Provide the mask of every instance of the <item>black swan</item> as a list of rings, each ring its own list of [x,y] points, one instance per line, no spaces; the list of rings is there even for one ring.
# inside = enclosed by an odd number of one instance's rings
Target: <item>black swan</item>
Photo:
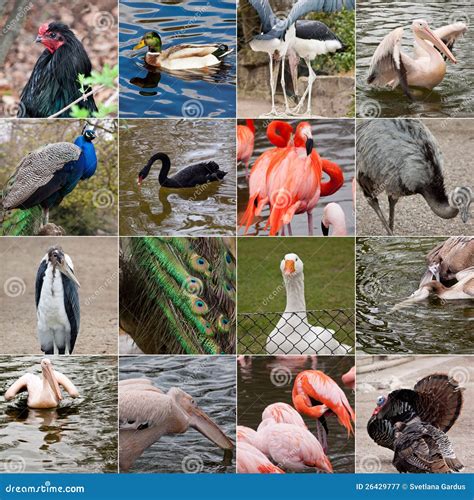
[[[140,187],[143,181],[147,177],[154,162],[158,160],[162,161],[162,165],[159,177],[159,182],[161,186],[172,188],[188,188],[216,181],[222,180],[227,173],[219,169],[219,166],[214,162],[204,162],[189,166],[181,170],[172,177],[167,177],[171,166],[170,158],[164,153],[157,153],[151,157],[145,167],[139,172],[138,181]]]

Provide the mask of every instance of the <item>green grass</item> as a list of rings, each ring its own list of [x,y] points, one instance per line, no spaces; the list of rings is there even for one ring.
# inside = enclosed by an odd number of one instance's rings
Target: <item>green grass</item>
[[[286,303],[286,293],[280,270],[280,263],[286,253],[296,253],[304,263],[306,310],[327,310],[350,309],[344,312],[317,313],[316,317],[308,317],[310,323],[333,329],[337,332],[335,336],[341,342],[354,345],[354,238],[250,238],[238,238],[238,313],[272,313],[284,311]],[[263,353],[266,338],[278,321],[279,313],[266,316],[239,316],[239,353]]]

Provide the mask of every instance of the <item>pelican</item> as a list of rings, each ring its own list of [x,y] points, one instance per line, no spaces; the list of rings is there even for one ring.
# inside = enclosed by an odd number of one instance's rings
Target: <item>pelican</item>
[[[222,449],[228,450],[233,448],[233,443],[223,432],[197,405],[191,396],[179,388],[171,388],[166,394],[158,388],[153,385],[152,381],[146,378],[139,378],[119,381],[119,420],[120,442],[119,465],[121,471],[128,471],[138,457],[149,447],[164,435],[181,434],[187,431],[190,427],[197,430]]]
[[[35,295],[37,314],[37,332],[42,351],[46,354],[72,354],[78,333],[80,321],[80,311],[78,291],[79,283],[75,276],[73,263],[69,255],[65,254],[60,246],[50,248],[42,260],[37,273]]]
[[[396,28],[385,37],[377,48],[372,58],[369,71],[368,84],[381,87],[387,86],[393,89],[400,86],[407,97],[412,98],[409,87],[423,87],[431,90],[442,81],[446,73],[446,65],[445,58],[454,63],[458,62],[451,51],[456,40],[467,31],[466,24],[459,22],[444,26],[432,32],[426,20],[420,19],[412,22],[412,30],[414,38],[414,55],[410,56],[402,51],[401,42],[404,32],[404,27]]]
[[[420,281],[420,287],[434,279],[444,284],[454,279],[457,273],[474,266],[474,236],[458,236],[451,237],[438,245],[429,252],[426,257],[427,269]]]
[[[19,392],[28,391],[28,396],[27,403],[28,407],[38,409],[55,408],[63,398],[61,391],[60,386],[73,398],[79,397],[79,392],[72,382],[63,374],[54,370],[51,362],[48,358],[41,361],[41,366],[43,378],[42,379],[38,376],[31,373],[27,373],[22,376],[9,387],[4,396],[6,401],[12,400]]]
[[[320,48],[327,45],[328,51],[334,51],[342,47],[342,42],[333,50],[337,38],[323,23],[319,23],[317,29],[315,22],[309,21],[299,26],[295,25],[297,20],[309,13],[318,11],[333,12],[340,10],[345,6],[349,9],[353,9],[355,4],[354,0],[299,0],[291,9],[286,19],[279,19],[274,13],[268,0],[248,0],[258,13],[262,26],[262,32],[253,38],[249,43],[251,49],[256,52],[266,52],[269,56],[270,82],[272,105],[270,115],[277,114],[275,103],[275,94],[280,61],[282,62],[281,83],[285,101],[285,111],[290,112],[286,91],[284,70],[285,58],[288,54],[293,75],[293,82],[297,81],[295,75],[298,56],[303,57],[308,64],[309,74],[308,87],[312,86],[314,79],[314,74],[308,61],[316,56],[316,53],[321,53]],[[310,109],[310,95],[307,102]],[[318,44],[318,50],[314,49]],[[329,39],[331,43],[326,43]]]

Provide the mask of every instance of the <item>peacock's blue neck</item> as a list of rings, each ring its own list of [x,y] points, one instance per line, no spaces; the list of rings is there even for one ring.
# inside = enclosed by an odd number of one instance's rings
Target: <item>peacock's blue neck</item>
[[[78,166],[80,166],[82,173],[81,179],[87,179],[93,176],[96,170],[97,166],[97,158],[94,146],[92,142],[88,141],[81,135],[74,142],[74,144],[81,148],[82,152],[77,162]]]

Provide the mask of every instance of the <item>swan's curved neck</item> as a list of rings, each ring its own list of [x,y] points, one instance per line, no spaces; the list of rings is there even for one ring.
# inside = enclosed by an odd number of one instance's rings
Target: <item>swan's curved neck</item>
[[[162,162],[162,167],[159,176],[159,181],[161,185],[167,178],[170,168],[171,164],[170,159],[165,153],[157,153],[151,157],[145,167],[141,170],[140,175],[141,178],[144,179],[148,176],[152,166],[155,162],[159,160]]]
[[[286,307],[285,312],[302,312],[306,311],[305,297],[304,292],[304,277],[302,272],[300,274],[289,276],[284,275],[284,281],[286,289],[287,299]]]

